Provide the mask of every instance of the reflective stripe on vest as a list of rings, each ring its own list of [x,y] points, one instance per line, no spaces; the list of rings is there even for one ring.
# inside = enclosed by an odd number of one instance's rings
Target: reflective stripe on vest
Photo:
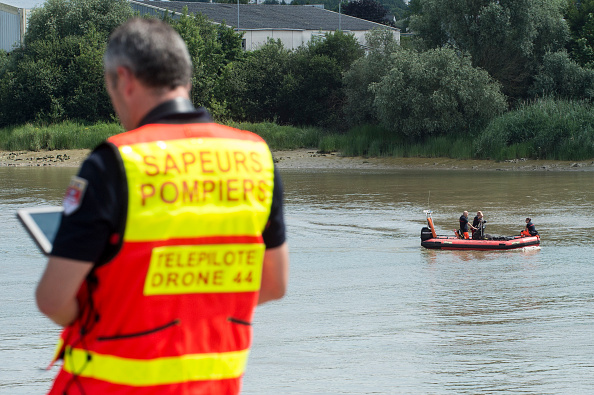
[[[139,387],[169,384],[189,381],[212,380],[219,380],[240,377],[244,372],[248,357],[249,350],[245,350],[213,354],[205,354],[185,355],[177,357],[169,357],[145,360],[124,358],[109,355],[105,355],[67,347],[65,353],[63,369],[69,373],[79,376],[112,382],[112,383]]]

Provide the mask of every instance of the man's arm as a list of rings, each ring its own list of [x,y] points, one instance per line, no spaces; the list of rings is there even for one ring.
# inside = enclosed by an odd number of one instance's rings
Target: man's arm
[[[285,294],[288,282],[289,264],[289,257],[288,244],[285,242],[277,247],[268,249],[265,251],[262,275],[262,279],[258,302],[259,305],[269,301],[282,298]]]
[[[45,270],[40,280],[36,290],[36,300],[39,310],[50,319],[59,325],[66,326],[72,322],[77,317],[79,308],[76,296],[81,285],[93,266],[92,262],[81,261],[57,257],[50,257]]]

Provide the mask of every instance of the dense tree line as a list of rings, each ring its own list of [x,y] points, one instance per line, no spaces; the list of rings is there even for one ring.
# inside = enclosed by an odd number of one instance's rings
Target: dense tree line
[[[479,136],[492,120],[523,102],[544,97],[568,100],[590,100],[594,97],[593,42],[594,0],[572,0],[567,7],[565,0],[538,2],[527,0],[492,1],[488,0],[411,0],[411,26],[416,33],[413,46],[403,49],[387,29],[368,33],[365,52],[353,35],[338,31],[313,40],[296,50],[288,50],[278,41],[270,41],[255,51],[245,52],[241,49],[242,36],[229,27],[212,23],[202,15],[185,15],[178,19],[164,17],[186,40],[194,65],[192,100],[196,106],[206,106],[218,120],[258,122],[270,121],[285,125],[316,126],[339,132],[360,125],[378,125],[400,139],[416,141],[442,136]],[[90,122],[114,120],[114,115],[103,85],[102,54],[110,31],[133,14],[126,0],[48,0],[44,7],[33,10],[24,46],[8,54],[0,52],[0,126],[31,122],[47,124],[64,120],[76,120]]]

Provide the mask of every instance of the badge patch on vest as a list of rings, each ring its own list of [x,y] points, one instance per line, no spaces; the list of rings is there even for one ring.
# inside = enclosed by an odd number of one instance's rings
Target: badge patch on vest
[[[85,179],[75,176],[73,176],[67,189],[63,201],[64,215],[69,215],[76,211],[80,206],[82,202],[88,183]]]

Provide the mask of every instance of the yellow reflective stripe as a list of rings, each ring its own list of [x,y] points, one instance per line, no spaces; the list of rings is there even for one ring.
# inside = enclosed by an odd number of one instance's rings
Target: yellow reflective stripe
[[[191,381],[232,379],[240,377],[244,372],[247,361],[249,350],[220,353],[187,355],[175,357],[166,357],[146,360],[125,358],[109,355],[105,355],[67,347],[63,368],[67,372],[78,376],[97,379],[111,383],[134,386],[149,386],[180,383]]]
[[[168,238],[185,238],[236,235],[259,236],[267,222],[271,205],[274,179],[274,166],[269,149],[264,142],[216,138],[191,138],[135,144],[119,147],[126,171],[129,197],[127,224],[124,237],[128,241],[150,241]],[[201,225],[196,227],[198,214]]]
[[[215,245],[167,246],[152,249],[150,263],[144,286],[144,295],[153,295],[236,292],[252,292],[260,290],[262,268],[265,246],[261,244],[223,244]]]

